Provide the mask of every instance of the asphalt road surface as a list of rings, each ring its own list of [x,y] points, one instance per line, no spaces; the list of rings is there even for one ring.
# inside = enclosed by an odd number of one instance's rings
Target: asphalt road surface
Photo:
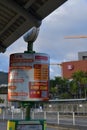
[[[7,130],[7,121],[0,121],[0,130]]]

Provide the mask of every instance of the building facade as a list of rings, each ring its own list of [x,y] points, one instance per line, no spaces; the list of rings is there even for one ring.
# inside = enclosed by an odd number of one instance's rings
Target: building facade
[[[78,60],[87,60],[87,51],[83,52],[78,52]]]
[[[71,79],[72,78],[72,74],[76,72],[76,71],[80,71],[87,72],[87,51],[83,52],[78,52],[78,60],[76,61],[64,62],[61,64],[62,68],[61,71],[62,69],[62,77],[65,78]]]
[[[65,78],[71,79],[72,78],[72,74],[77,71],[80,71],[87,72],[87,60],[78,60],[80,61],[76,61],[64,62],[62,64],[62,77]]]

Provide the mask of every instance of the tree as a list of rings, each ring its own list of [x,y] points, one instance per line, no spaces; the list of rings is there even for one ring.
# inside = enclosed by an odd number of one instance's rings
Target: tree
[[[50,92],[53,96],[55,99],[55,97],[62,98],[70,98],[70,93],[68,91],[68,79],[66,79],[59,77],[55,77],[55,79],[54,80],[50,80]],[[52,97],[52,96],[51,95],[51,97]]]
[[[71,98],[78,98],[78,86],[76,81],[75,80],[71,80],[73,81],[70,81],[70,86],[69,90],[71,91],[69,91],[71,95]]]
[[[85,97],[86,99],[87,87],[87,73],[82,71],[78,71],[74,73],[73,73],[72,77],[74,82],[75,82],[76,85],[77,83],[78,89],[79,95],[78,93],[79,97],[80,98],[84,98]]]
[[[82,78],[86,77],[86,73],[82,71],[77,71],[73,73],[72,76],[73,80],[74,80],[81,83],[82,82]]]
[[[73,73],[72,76],[72,80],[70,80],[60,77],[55,77],[55,79],[50,80],[50,90],[51,96],[52,98],[56,97],[65,99],[66,98],[86,98],[87,96],[87,72],[79,71],[77,71]]]

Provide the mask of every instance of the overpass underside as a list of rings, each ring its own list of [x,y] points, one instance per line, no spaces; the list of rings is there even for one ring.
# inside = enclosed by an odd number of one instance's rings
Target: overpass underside
[[[34,26],[39,27],[41,24],[42,20],[46,17],[52,12],[60,6],[67,0],[1,0],[0,3],[0,52],[5,52],[6,48],[8,47],[15,41],[31,28]]]

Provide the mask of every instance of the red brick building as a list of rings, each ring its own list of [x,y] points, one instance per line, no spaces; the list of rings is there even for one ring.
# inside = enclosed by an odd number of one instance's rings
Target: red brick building
[[[65,62],[64,62],[61,64],[62,68],[62,76],[63,78],[67,78],[70,79],[71,78],[73,73],[77,71],[81,71],[79,70],[86,72],[87,72],[87,60],[81,60],[77,61]]]

